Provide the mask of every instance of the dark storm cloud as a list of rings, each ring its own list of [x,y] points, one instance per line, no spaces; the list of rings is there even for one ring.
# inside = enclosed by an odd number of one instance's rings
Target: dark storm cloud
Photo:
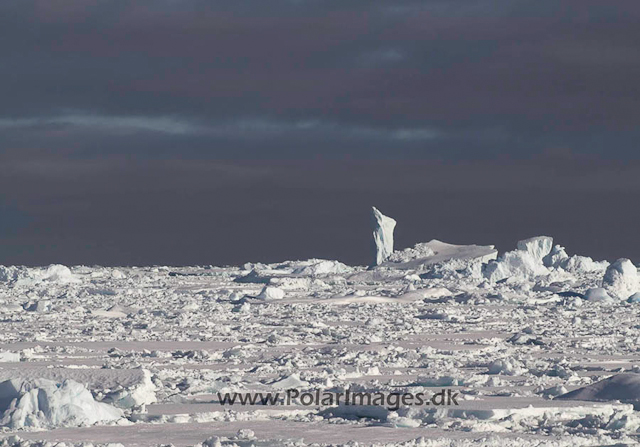
[[[0,2],[0,223],[1,263],[91,262],[110,263],[219,263],[320,256],[365,263],[368,252],[367,206],[375,204],[399,220],[398,244],[407,245],[433,236],[454,242],[494,243],[508,249],[517,238],[545,232],[557,235],[571,248],[598,256],[640,256],[640,242],[629,242],[637,216],[627,204],[640,198],[639,153],[640,3],[632,0],[513,1],[257,1],[159,0],[149,1],[12,0]]]
[[[7,118],[50,116],[70,111],[105,116],[163,117],[174,116],[200,124],[259,119],[293,122],[316,120],[348,126],[391,128],[436,128],[446,133],[477,131],[500,128],[513,139],[545,132],[548,139],[571,143],[572,132],[605,133],[617,139],[623,152],[631,147],[629,139],[612,133],[634,131],[640,94],[635,82],[640,72],[639,4],[632,1],[610,3],[605,7],[593,0],[569,2],[528,1],[398,2],[302,2],[116,1],[109,2],[75,1],[4,2],[1,27],[4,70],[1,77],[2,115]]]

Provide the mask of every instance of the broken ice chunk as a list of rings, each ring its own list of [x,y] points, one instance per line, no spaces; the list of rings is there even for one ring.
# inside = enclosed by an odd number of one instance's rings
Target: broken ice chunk
[[[638,291],[638,279],[637,268],[629,259],[621,258],[616,261],[609,266],[606,271],[602,281],[602,287],[611,295],[620,299],[627,299]]]
[[[276,300],[283,299],[285,295],[284,291],[279,288],[271,286],[265,286],[260,293],[256,298],[264,300]]]
[[[543,258],[548,255],[551,251],[553,246],[553,238],[548,236],[539,236],[519,241],[518,240],[517,246],[518,250],[527,251],[538,262],[542,262]]]

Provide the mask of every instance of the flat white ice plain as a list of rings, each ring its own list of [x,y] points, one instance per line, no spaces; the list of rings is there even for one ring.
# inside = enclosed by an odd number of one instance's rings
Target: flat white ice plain
[[[336,261],[315,259],[266,265],[249,263],[239,267],[157,267],[119,268],[50,266],[42,268],[0,267],[0,445],[101,445],[111,443],[136,446],[161,445],[297,445],[518,446],[636,445],[640,420],[640,301],[636,266],[626,259],[610,264],[568,254],[548,236],[521,241],[513,251],[499,255],[491,246],[453,246],[436,240],[396,251],[377,268],[348,266]],[[396,410],[373,406],[305,406],[295,400],[289,405],[222,406],[217,392],[278,392],[284,389],[400,393],[436,392],[445,387],[460,392],[459,406],[402,406]]]

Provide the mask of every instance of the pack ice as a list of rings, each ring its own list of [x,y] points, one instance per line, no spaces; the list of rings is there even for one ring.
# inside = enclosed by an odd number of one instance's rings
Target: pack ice
[[[512,249],[499,254],[493,245],[458,244],[427,238],[408,247],[394,247],[395,220],[372,208],[372,231],[363,224],[362,233],[369,233],[375,251],[369,266],[353,266],[327,259],[292,260],[268,264],[249,262],[241,266],[145,267],[50,266],[42,267],[0,266],[0,445],[177,445],[286,445],[513,446],[636,445],[639,434],[640,325],[638,319],[640,297],[636,264],[627,258],[609,262],[574,254],[547,235],[516,240]],[[292,388],[301,393],[429,394],[457,393],[457,405],[400,405],[392,407],[369,404],[306,405],[300,397],[284,404],[223,405],[221,398],[233,394],[283,393]]]

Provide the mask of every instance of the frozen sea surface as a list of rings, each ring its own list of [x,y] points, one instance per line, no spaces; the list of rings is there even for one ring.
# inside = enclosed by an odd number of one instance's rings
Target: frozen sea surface
[[[451,245],[436,240],[397,252],[376,268],[346,266],[340,262],[317,259],[235,267],[157,267],[119,268],[50,266],[42,268],[0,267],[0,418],[2,445],[105,444],[142,445],[299,445],[512,446],[636,445],[640,423],[636,375],[640,376],[640,304],[629,298],[639,291],[634,264],[624,261],[610,264],[570,255],[546,238],[526,240],[513,251],[499,256],[492,247]],[[281,392],[284,386],[304,391],[387,393],[436,393],[445,387],[459,393],[459,405],[440,406],[306,406],[295,400],[287,405],[221,405],[218,393]]]

